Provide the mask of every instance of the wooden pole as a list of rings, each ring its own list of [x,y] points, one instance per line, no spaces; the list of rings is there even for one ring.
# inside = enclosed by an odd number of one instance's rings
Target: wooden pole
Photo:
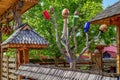
[[[19,67],[22,63],[23,65],[23,51],[22,50],[18,50],[17,53],[17,59],[18,63],[17,61],[18,65],[17,67]],[[18,80],[22,80],[22,76],[18,76]]]
[[[120,74],[120,23],[119,22],[116,24],[117,28],[116,26],[117,30],[117,73]]]
[[[1,46],[2,40],[2,24],[0,24],[0,80],[2,80],[2,50]]]
[[[29,50],[28,49],[24,49],[23,51],[24,55],[24,64],[27,63],[29,63]]]
[[[18,63],[18,68],[22,63],[23,65],[23,51],[19,50],[18,49],[17,57],[18,61],[17,59]]]
[[[9,57],[7,57],[7,62],[6,60],[7,64],[7,80],[9,80]]]
[[[102,61],[103,57],[102,52],[103,47],[101,46],[99,50],[100,52],[100,67],[101,73],[103,70],[103,59]]]

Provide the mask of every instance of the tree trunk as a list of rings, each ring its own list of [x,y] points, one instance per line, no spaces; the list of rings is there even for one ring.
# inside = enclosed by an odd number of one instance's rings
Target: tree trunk
[[[73,61],[69,63],[71,71],[72,70],[76,69],[76,60],[73,60]]]

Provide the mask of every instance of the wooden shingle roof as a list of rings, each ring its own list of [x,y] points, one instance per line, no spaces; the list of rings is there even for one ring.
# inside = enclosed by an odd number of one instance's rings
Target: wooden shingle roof
[[[116,17],[120,17],[120,1],[118,1],[118,2],[107,8],[95,16],[90,22],[96,24],[106,23],[109,24],[115,24],[111,22],[116,20],[112,20]],[[103,22],[103,20],[104,20],[104,21]]]
[[[99,73],[95,74],[96,73],[85,72],[84,70],[84,72],[73,70],[63,69],[50,67],[46,67],[36,64],[23,64],[25,65],[21,65],[16,73],[18,75],[24,76],[25,78],[29,78],[37,80],[117,80],[117,77],[113,76],[115,77],[105,76],[104,74],[100,75]],[[107,74],[112,76],[114,75],[112,74]]]
[[[38,48],[42,47],[40,48],[45,47],[48,45],[48,42],[42,37],[38,34],[26,23],[26,24],[21,25],[20,28],[17,29],[7,40],[2,43],[2,46],[5,48],[11,48],[24,47],[33,48],[31,47],[36,48],[38,47]]]

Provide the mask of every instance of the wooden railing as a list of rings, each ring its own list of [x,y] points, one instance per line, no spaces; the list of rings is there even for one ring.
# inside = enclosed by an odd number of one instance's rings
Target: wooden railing
[[[99,66],[99,61],[98,64],[95,60],[94,63],[92,60],[88,59],[83,59],[79,60],[76,64],[76,68],[78,69],[82,69],[80,68],[84,69],[83,68],[88,70],[93,69],[94,70],[98,70],[97,66]],[[55,62],[55,60],[46,60],[48,59],[44,60],[41,62],[37,61],[39,62],[34,62],[41,65],[47,65],[59,67],[63,67],[64,68],[69,67],[69,63],[63,60],[59,60],[58,62]],[[105,71],[106,73],[106,70],[110,70],[111,65],[112,67],[116,67],[116,59],[114,58],[107,58],[102,60],[104,61],[102,62],[103,64],[103,73]],[[45,61],[45,62],[44,63],[44,61]],[[114,72],[115,72],[115,71],[114,70]]]
[[[3,58],[2,61],[2,80],[17,80],[17,77],[15,73],[16,73],[16,59],[14,58]]]

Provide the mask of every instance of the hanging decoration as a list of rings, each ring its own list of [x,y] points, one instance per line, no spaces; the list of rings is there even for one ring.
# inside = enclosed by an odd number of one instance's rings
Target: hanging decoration
[[[87,33],[89,31],[90,27],[90,22],[86,22],[84,26],[84,32]]]
[[[50,6],[49,10],[50,8],[50,13],[53,14],[54,13],[54,9],[53,6]]]
[[[64,18],[68,18],[69,12],[69,11],[66,7],[64,10],[63,8],[62,15]]]
[[[50,15],[48,11],[46,9],[44,12],[43,10],[43,15],[45,19],[50,20]]]
[[[103,33],[107,31],[108,27],[106,24],[102,24],[99,29],[99,31],[101,31]]]
[[[74,12],[73,21],[73,26],[76,26],[78,22],[79,16],[79,12],[77,11]]]

